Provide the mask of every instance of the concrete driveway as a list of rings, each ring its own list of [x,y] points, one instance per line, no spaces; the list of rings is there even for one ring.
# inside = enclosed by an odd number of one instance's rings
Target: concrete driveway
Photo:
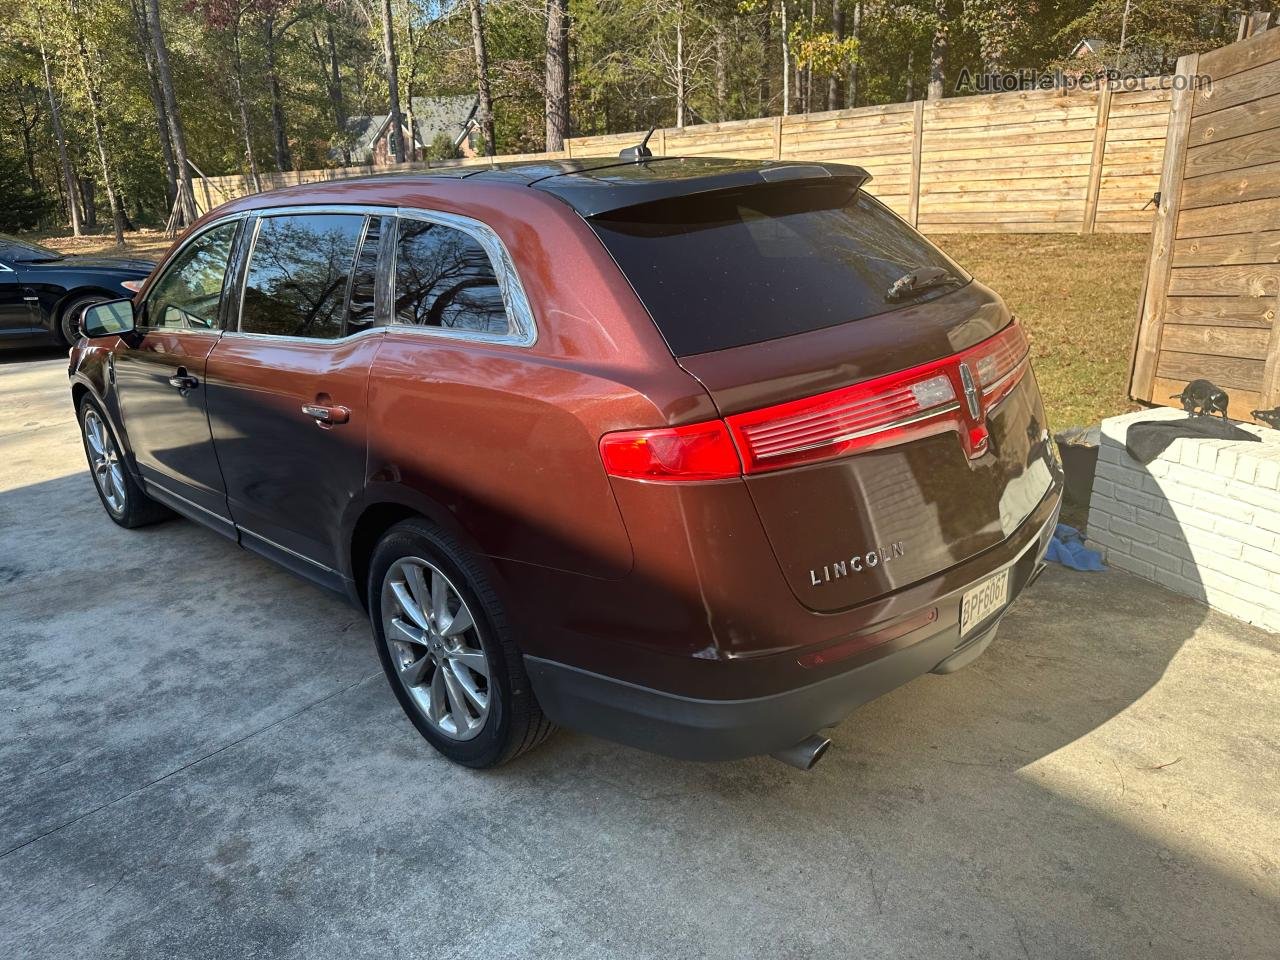
[[[408,725],[382,677],[363,614],[184,520],[130,533],[111,524],[94,495],[68,399],[62,355],[0,359],[0,957],[353,957],[509,958],[862,957],[1276,957],[1280,952],[1280,640],[1122,574],[1082,575],[1051,569],[1011,614],[987,656],[955,677],[925,677],[859,711],[837,729],[829,756],[809,775],[764,758],[717,766],[675,762],[568,733],[500,772],[470,773],[439,759]]]

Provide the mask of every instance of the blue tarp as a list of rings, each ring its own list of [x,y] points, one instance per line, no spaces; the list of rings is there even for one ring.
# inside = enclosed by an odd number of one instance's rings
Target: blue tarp
[[[1068,525],[1059,523],[1056,527],[1044,559],[1078,571],[1093,572],[1104,571],[1108,568],[1102,561],[1100,553],[1084,545],[1083,538],[1079,531]]]

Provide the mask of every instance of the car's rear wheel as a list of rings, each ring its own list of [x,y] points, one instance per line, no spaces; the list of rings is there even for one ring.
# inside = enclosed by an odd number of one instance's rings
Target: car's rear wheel
[[[369,606],[381,662],[401,706],[422,736],[447,758],[466,767],[483,768],[504,763],[542,742],[553,731],[534,698],[500,601],[482,564],[453,538],[422,520],[407,520],[390,529],[373,553],[368,586]]]
[[[121,448],[106,417],[93,399],[87,396],[81,400],[79,415],[86,454],[100,500],[113,521],[126,528],[132,528],[156,522],[170,515],[169,510],[146,495],[130,474],[121,457]]]
[[[108,298],[101,295],[87,294],[75,298],[65,304],[61,311],[59,319],[59,332],[63,341],[67,346],[71,346],[78,342],[81,336],[80,325],[82,316],[85,309],[95,304],[105,302]]]

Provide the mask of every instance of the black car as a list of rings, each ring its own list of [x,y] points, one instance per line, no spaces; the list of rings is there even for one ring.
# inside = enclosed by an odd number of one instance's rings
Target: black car
[[[92,303],[132,296],[154,267],[151,261],[126,258],[67,255],[31,242],[0,234],[0,349],[8,346],[71,345],[79,339],[78,322],[84,308]]]

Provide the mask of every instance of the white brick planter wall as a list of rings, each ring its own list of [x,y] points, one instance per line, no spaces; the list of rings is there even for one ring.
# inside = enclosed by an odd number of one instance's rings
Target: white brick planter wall
[[[1101,548],[1109,564],[1194,598],[1249,623],[1280,633],[1280,430],[1242,425],[1263,442],[1177,439],[1152,463],[1144,465],[1128,457],[1124,439],[1130,423],[1156,418],[1176,420],[1186,416],[1179,411],[1162,409],[1141,411],[1104,420],[1086,534],[1093,545]]]

